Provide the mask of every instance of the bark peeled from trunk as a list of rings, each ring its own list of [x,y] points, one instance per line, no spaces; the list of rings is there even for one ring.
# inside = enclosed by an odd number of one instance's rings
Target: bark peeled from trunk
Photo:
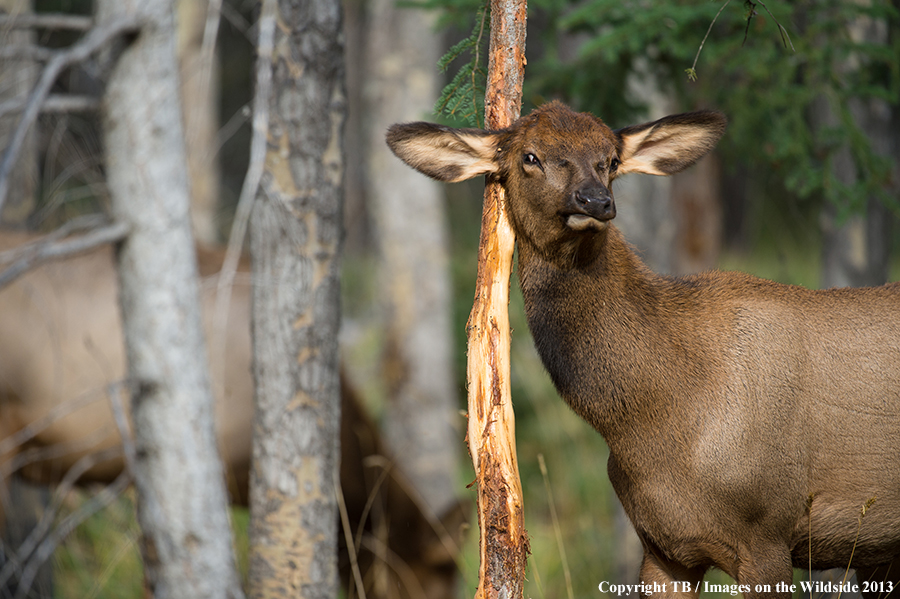
[[[250,583],[252,597],[300,597],[308,599],[332,599],[338,595],[337,540],[338,513],[335,486],[339,461],[340,400],[338,354],[339,305],[339,258],[342,239],[343,168],[342,135],[346,109],[340,1],[334,0],[277,0],[268,142],[265,171],[250,223],[253,288],[254,377],[256,389],[256,413],[253,435],[253,464],[251,472]]]
[[[242,594],[234,562],[226,489],[214,433],[213,400],[200,315],[196,260],[189,219],[189,190],[180,107],[172,3],[165,0],[130,2],[103,0],[98,3],[98,22],[127,13],[139,16],[144,27],[119,58],[108,83],[104,121],[108,181],[114,215],[131,226],[131,233],[117,251],[121,302],[131,386],[135,445],[134,470],[146,579],[153,597],[238,597]]]
[[[485,189],[475,299],[468,323],[468,442],[476,476],[480,538],[479,584],[475,599],[501,598],[519,598],[523,596],[525,569],[529,546],[524,524],[524,509],[515,446],[515,431],[510,389],[510,327],[508,317],[509,288],[515,238],[508,218],[505,192],[497,181],[489,181]],[[492,0],[490,50],[485,107],[485,124],[487,129],[499,129],[511,125],[519,116],[525,60],[526,3],[522,0]]]
[[[386,334],[384,367],[389,403],[384,419],[385,437],[403,472],[436,516],[442,514],[456,503],[454,485],[458,468],[458,410],[453,371],[451,332],[451,291],[446,220],[442,187],[396,160],[384,142],[384,131],[393,123],[416,120],[430,113],[438,92],[436,65],[440,57],[432,13],[398,6],[396,0],[374,0],[369,3],[368,53],[369,61],[365,85],[366,113],[368,117],[368,192],[377,229],[380,254],[379,278]]]

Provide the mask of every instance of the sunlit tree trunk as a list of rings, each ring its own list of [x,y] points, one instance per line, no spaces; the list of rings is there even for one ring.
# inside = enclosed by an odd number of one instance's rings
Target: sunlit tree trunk
[[[187,597],[221,598],[242,596],[234,563],[223,469],[216,448],[213,421],[213,401],[200,316],[196,261],[189,219],[189,190],[180,107],[172,0],[97,0],[98,21],[124,14],[138,15],[143,23],[140,32],[123,52],[110,76],[105,101],[104,127],[108,183],[115,217],[129,224],[132,231],[117,251],[121,302],[131,390],[134,431],[133,464],[146,579],[154,598]]]
[[[276,18],[266,169],[251,219],[250,232],[253,277],[253,323],[256,399],[251,480],[250,581],[252,597],[300,597],[308,599],[333,599],[338,594],[337,544],[338,518],[335,483],[337,475],[340,404],[338,363],[339,295],[339,258],[342,240],[343,125],[346,111],[340,1],[334,0],[267,0],[263,2],[263,18]]]

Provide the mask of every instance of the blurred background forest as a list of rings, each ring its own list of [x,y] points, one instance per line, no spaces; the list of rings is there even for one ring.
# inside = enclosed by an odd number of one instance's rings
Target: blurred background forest
[[[728,115],[730,126],[717,151],[695,168],[669,180],[627,179],[617,182],[618,223],[652,268],[672,275],[713,268],[739,269],[779,281],[813,287],[878,284],[900,278],[896,233],[900,204],[900,4],[897,0],[721,1],[693,0],[531,0],[523,113],[553,98],[598,115],[614,128],[689,110],[712,107]],[[425,378],[443,378],[454,410],[465,410],[465,323],[472,300],[481,209],[481,185],[469,183],[413,191],[393,173],[408,170],[384,152],[383,130],[391,121],[438,120],[457,125],[478,125],[487,42],[483,27],[484,6],[477,0],[344,0],[348,108],[342,344],[348,378],[391,440],[400,434],[385,413],[400,385],[392,319],[404,319],[399,295],[423,295],[413,320],[448,319],[445,366],[423,366]],[[636,539],[630,538],[606,476],[604,440],[560,402],[534,352],[514,282],[512,375],[519,459],[532,552],[527,593],[531,597],[591,596],[600,581],[629,582],[635,579]],[[214,220],[205,242],[225,240],[249,160],[250,121],[258,3],[252,0],[224,0],[217,50],[212,118]],[[22,170],[35,202],[3,216],[6,222],[46,230],[105,203],[98,118],[89,107],[43,114],[39,122],[33,171]],[[57,597],[138,597],[141,592],[135,528],[127,497],[82,525],[54,554]],[[427,290],[399,282],[383,264],[389,255],[420,253],[416,234],[438,242],[437,255],[427,268],[445,270],[449,286]],[[89,62],[67,71],[56,91],[96,99],[102,79]],[[465,487],[473,478],[464,443],[464,417],[456,418],[452,463],[458,469],[450,494],[472,500]],[[34,0],[34,12],[92,15],[91,0]],[[477,534],[471,534],[463,555],[463,595],[469,596],[477,581]],[[71,44],[80,32],[50,28],[33,33],[41,45],[53,48]],[[7,58],[3,65],[0,94],[14,95],[17,63]],[[433,208],[419,203],[418,193],[437,194]],[[388,88],[399,90],[396,106],[387,107]],[[197,4],[205,16],[204,0],[181,0],[184,5]],[[413,95],[423,100],[411,107],[402,98]],[[388,213],[406,224],[385,223]],[[236,508],[239,526],[247,516]],[[3,29],[4,46],[13,35]],[[428,292],[444,296],[435,304]]]

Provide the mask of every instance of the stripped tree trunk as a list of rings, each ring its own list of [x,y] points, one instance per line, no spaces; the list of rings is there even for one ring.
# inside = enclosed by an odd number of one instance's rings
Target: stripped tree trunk
[[[180,107],[172,0],[100,0],[97,8],[99,22],[126,14],[138,16],[143,26],[111,72],[106,95],[104,120],[107,174],[114,215],[132,228],[117,252],[122,312],[131,386],[135,444],[132,459],[137,493],[138,517],[143,533],[142,550],[148,587],[156,598],[189,597],[221,598],[242,596],[232,551],[227,498],[214,432],[213,400],[200,315],[196,260],[189,219],[189,190]]]
[[[476,599],[500,598],[519,598],[523,596],[525,568],[529,546],[524,524],[524,509],[516,456],[514,421],[510,390],[510,327],[508,317],[509,287],[515,238],[508,218],[505,193],[498,181],[492,179],[485,188],[475,299],[468,323],[468,442],[476,476],[480,538],[480,571]],[[519,117],[525,61],[526,2],[522,0],[491,0],[491,30],[485,113],[486,129],[500,129],[510,125]]]
[[[340,1],[336,0],[264,0],[262,20],[276,18],[268,141],[264,175],[251,218],[250,231],[253,278],[253,333],[256,398],[251,479],[250,581],[252,597],[300,597],[308,599],[332,599],[338,595],[337,540],[338,511],[335,485],[339,460],[340,395],[338,366],[339,292],[339,257],[342,239],[343,168],[343,126],[346,109]]]

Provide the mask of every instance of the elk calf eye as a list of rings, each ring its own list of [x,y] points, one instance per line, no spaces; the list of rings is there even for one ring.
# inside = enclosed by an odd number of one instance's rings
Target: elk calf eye
[[[616,172],[620,162],[617,158],[613,158],[610,163],[609,170],[612,173]]]
[[[540,162],[538,158],[532,153],[526,153],[523,158],[524,164],[531,166],[540,166]]]

